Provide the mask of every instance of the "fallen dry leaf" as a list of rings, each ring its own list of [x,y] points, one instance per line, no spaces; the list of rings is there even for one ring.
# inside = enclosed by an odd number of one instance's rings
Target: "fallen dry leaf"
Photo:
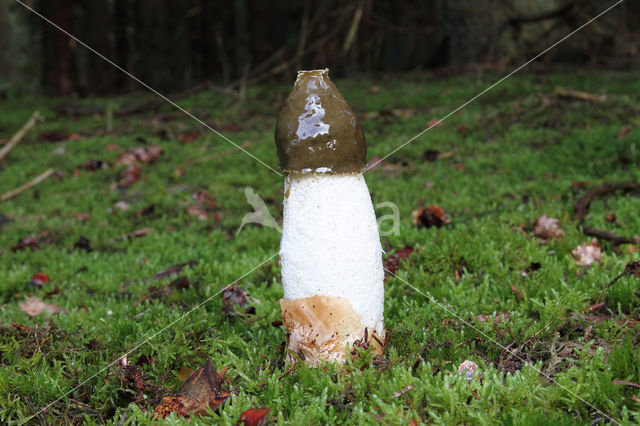
[[[558,226],[559,220],[557,219],[543,215],[536,220],[534,231],[534,235],[540,238],[547,240],[554,238],[561,238],[565,232]]]
[[[154,231],[154,228],[150,227],[146,227],[141,229],[136,230],[129,234],[129,236],[132,236],[136,238],[140,238],[145,236],[149,233]]]
[[[184,263],[173,265],[166,269],[158,272],[149,279],[153,280],[158,280],[171,277],[180,274],[186,267],[191,268],[199,263],[197,260],[191,260]]]
[[[254,408],[247,410],[240,415],[237,425],[254,426],[261,426],[265,425],[268,417],[268,415],[271,410],[270,408],[263,408],[253,409]]]
[[[593,239],[590,243],[585,243],[577,247],[572,250],[572,254],[578,265],[588,267],[595,262],[599,262],[601,258],[601,248],[597,240]]]
[[[74,249],[81,250],[85,251],[85,252],[89,253],[93,251],[90,240],[84,236],[80,236],[78,240],[74,243]]]
[[[82,164],[82,168],[87,171],[96,171],[102,169],[108,169],[109,165],[107,162],[97,159],[91,159],[86,161]]]
[[[618,139],[623,139],[627,137],[628,137],[631,132],[633,127],[631,124],[627,124],[627,125],[621,128],[618,134]]]
[[[114,207],[119,210],[124,211],[130,209],[131,205],[125,201],[119,201],[115,203]]]
[[[229,366],[217,372],[210,358],[205,363],[188,378],[176,395],[168,396],[164,397],[153,413],[153,417],[163,419],[167,417],[170,413],[174,412],[179,416],[186,417],[207,415],[206,408],[210,408],[214,411],[230,397],[230,393],[221,391],[221,387],[224,380],[224,375]]]
[[[193,216],[197,217],[198,219],[202,221],[206,221],[207,220],[209,216],[207,212],[203,209],[197,205],[190,205],[188,209],[188,213]]]
[[[74,215],[75,219],[81,222],[85,222],[91,219],[92,218],[90,214],[81,212],[77,212],[79,213],[74,213]]]
[[[383,268],[385,271],[385,276],[387,272],[394,274],[400,267],[400,261],[407,259],[414,249],[411,247],[405,247],[396,250],[387,256],[383,263]]]
[[[511,288],[513,292],[517,295],[520,300],[524,300],[524,296],[521,290],[514,284]]]
[[[236,306],[242,307],[247,304],[247,298],[248,294],[246,291],[235,285],[225,288],[221,295],[223,302],[223,310],[226,312],[234,312]]]
[[[52,130],[50,131],[46,131],[42,132],[38,135],[38,139],[42,141],[53,142],[57,142],[69,139],[69,134],[61,130]]]
[[[127,355],[124,355],[120,360],[119,365],[121,374],[122,374],[123,381],[140,392],[141,392],[148,388],[148,386],[146,382],[147,378],[146,374],[136,365],[131,365],[128,361]]]
[[[21,239],[18,241],[17,245],[12,248],[12,251],[15,252],[24,250],[28,248],[30,248],[34,250],[38,250],[40,249],[40,245],[37,239],[33,237],[29,236]]]
[[[188,144],[193,142],[199,138],[200,134],[200,133],[196,131],[189,131],[187,132],[183,132],[178,134],[178,140],[183,144]]]
[[[116,186],[120,188],[127,188],[131,186],[138,181],[142,171],[141,167],[136,163],[134,163],[127,166],[125,170],[122,173],[121,177],[117,182]]]
[[[130,165],[138,163],[150,164],[154,162],[157,158],[163,154],[163,149],[157,145],[146,146],[133,148],[121,153],[114,164],[119,165],[119,164]]]
[[[628,263],[625,267],[625,273],[632,275],[635,277],[640,277],[640,261],[633,261]]]
[[[418,208],[412,212],[412,224],[422,227],[428,228],[434,226],[441,227],[451,222],[447,215],[445,210],[443,208],[436,205],[431,205],[426,208]]]
[[[471,382],[474,376],[477,369],[477,364],[472,361],[468,360],[466,360],[460,364],[458,368],[458,373],[460,374],[464,374],[464,375],[468,382]]]
[[[428,128],[433,128],[438,127],[442,125],[442,121],[440,119],[436,118],[433,118],[429,120],[427,124]]]
[[[18,305],[21,310],[25,313],[30,316],[37,316],[44,312],[46,312],[50,314],[54,314],[67,311],[57,305],[53,304],[48,304],[36,297],[30,297],[24,302],[19,302]]]

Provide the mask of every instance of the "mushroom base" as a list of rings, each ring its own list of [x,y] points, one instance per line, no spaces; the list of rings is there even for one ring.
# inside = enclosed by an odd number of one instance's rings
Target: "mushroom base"
[[[338,297],[313,296],[294,300],[286,299],[280,299],[283,323],[286,329],[286,337],[288,348],[308,364],[316,366],[324,361],[337,362],[344,362],[347,358],[347,348],[353,351],[356,346],[366,349],[371,346],[373,354],[380,354],[384,353],[385,331],[381,337],[375,333],[376,326],[368,327],[362,324],[360,316],[354,310],[348,299]],[[287,361],[293,361],[291,354],[287,354]]]

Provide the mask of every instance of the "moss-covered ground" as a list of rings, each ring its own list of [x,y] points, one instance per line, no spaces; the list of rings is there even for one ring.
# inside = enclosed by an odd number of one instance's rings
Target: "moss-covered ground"
[[[576,70],[568,73],[514,76],[423,135],[365,174],[375,204],[389,201],[399,206],[399,233],[382,238],[387,255],[408,246],[414,250],[386,280],[385,318],[390,337],[383,360],[362,352],[345,366],[329,365],[316,369],[286,364],[278,299],[282,297],[277,256],[245,275],[278,251],[280,234],[270,227],[249,225],[235,235],[244,215],[252,211],[243,189],[249,185],[264,199],[272,215],[281,222],[282,178],[169,105],[153,112],[114,118],[109,132],[104,114],[72,119],[49,109],[62,100],[19,97],[0,101],[0,138],[8,139],[37,108],[45,118],[0,165],[0,194],[15,188],[51,167],[58,173],[16,198],[0,203],[0,422],[147,424],[159,399],[180,389],[179,372],[197,368],[209,357],[219,369],[230,365],[223,388],[233,396],[218,412],[191,422],[235,424],[243,411],[253,407],[269,407],[269,423],[310,424],[440,423],[445,424],[588,424],[598,422],[640,423],[640,418],[640,363],[640,278],[629,273],[607,286],[630,262],[640,259],[639,247],[600,240],[602,258],[589,267],[577,265],[572,249],[590,241],[574,219],[573,203],[591,187],[609,182],[640,181],[640,73],[589,72]],[[362,118],[370,159],[383,156],[498,79],[498,75],[467,75],[443,78],[425,74],[337,79],[336,84]],[[288,84],[249,88],[245,98],[208,91],[177,102],[270,165],[278,165],[272,133],[279,108],[290,88]],[[640,194],[617,192],[593,201],[585,220],[590,226],[629,237],[640,235]],[[114,164],[123,150],[154,145],[164,150],[154,163],[141,163],[139,179],[129,186],[121,182],[126,165]],[[444,208],[452,222],[439,228],[412,225],[413,210],[433,204]],[[544,214],[558,219],[564,236],[545,241],[533,235],[534,222]],[[248,305],[228,310],[218,291],[234,282],[248,293]],[[64,309],[60,313],[29,316],[21,308],[31,296]],[[116,360],[129,350],[128,361],[144,374],[143,383],[133,381]],[[91,100],[87,103],[113,106],[147,99],[143,96]],[[467,358],[479,366],[470,383],[456,369]],[[592,99],[559,96],[556,86],[597,95]],[[170,277],[151,277],[175,265],[194,261]],[[50,279],[41,285],[31,279],[40,272]],[[392,214],[386,205],[376,208],[379,216]],[[32,247],[17,247],[32,236]],[[171,423],[187,423],[172,415]]]

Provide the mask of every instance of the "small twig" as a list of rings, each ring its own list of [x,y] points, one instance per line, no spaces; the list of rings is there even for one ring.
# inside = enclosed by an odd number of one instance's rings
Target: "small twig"
[[[614,183],[609,183],[594,187],[588,190],[586,194],[574,203],[575,217],[576,220],[583,221],[583,220],[589,209],[591,203],[602,196],[621,190],[625,192],[640,191],[640,183],[634,182],[618,182]]]
[[[284,373],[279,377],[278,376],[278,380],[282,380],[283,378],[289,374],[296,368],[298,360],[297,362],[297,359],[299,359],[295,356],[293,356],[293,363],[291,367]],[[290,350],[289,352],[291,352]]]
[[[24,124],[22,128],[16,133],[13,136],[7,143],[0,151],[0,161],[6,157],[9,153],[23,138],[27,132],[35,126],[38,122],[43,120],[38,111],[35,111],[28,121]]]
[[[622,237],[608,231],[602,230],[585,225],[585,218],[589,210],[591,203],[597,199],[609,194],[614,193],[620,190],[626,193],[636,191],[640,191],[640,183],[636,182],[616,182],[614,183],[609,183],[594,187],[588,190],[584,196],[575,201],[574,206],[575,215],[573,219],[579,222],[583,232],[587,235],[595,237],[604,240],[611,241],[614,245],[627,244],[640,244],[640,237]]]
[[[41,174],[31,181],[25,184],[20,187],[0,195],[0,202],[8,200],[17,196],[31,188],[37,185],[44,180],[50,177],[56,171],[52,169],[48,169],[48,170]]]
[[[612,286],[625,275],[631,275],[640,276],[640,261],[634,261],[627,263],[623,272],[618,275],[608,282],[604,284],[600,294],[597,299],[594,305],[598,304],[604,293],[606,289]]]
[[[396,398],[411,390],[416,386],[413,385],[409,385],[405,387],[396,392],[392,395],[394,399],[395,398]]]
[[[627,237],[619,236],[611,232],[591,227],[586,225],[582,225],[582,230],[585,235],[595,237],[599,239],[606,240],[611,242],[615,245],[628,244],[640,244],[640,237]]]

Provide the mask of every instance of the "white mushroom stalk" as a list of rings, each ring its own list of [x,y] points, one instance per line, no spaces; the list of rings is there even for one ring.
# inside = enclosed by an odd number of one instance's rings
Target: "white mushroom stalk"
[[[276,127],[276,139],[281,165],[285,173],[283,227],[280,254],[284,295],[280,302],[289,349],[309,364],[316,365],[323,361],[345,361],[350,348],[373,346],[374,353],[382,353],[385,335],[383,313],[384,297],[382,252],[376,219],[367,185],[362,174],[365,164],[366,145],[363,133],[356,116],[329,78],[327,70],[299,71],[294,89],[285,102]]]

